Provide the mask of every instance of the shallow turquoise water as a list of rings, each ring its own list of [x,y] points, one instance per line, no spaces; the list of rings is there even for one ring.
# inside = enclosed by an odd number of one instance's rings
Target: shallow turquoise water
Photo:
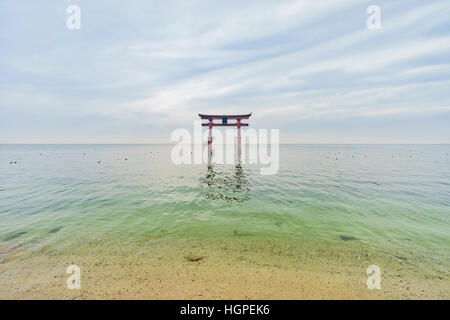
[[[0,240],[3,245],[22,243],[38,247],[114,236],[130,242],[141,237],[160,238],[168,237],[229,238],[252,237],[301,241],[357,242],[382,250],[402,250],[421,253],[438,254],[444,259],[450,258],[450,145],[281,145],[280,150],[280,172],[275,176],[261,176],[257,165],[216,165],[209,168],[205,165],[173,165],[170,160],[171,145],[0,145]]]

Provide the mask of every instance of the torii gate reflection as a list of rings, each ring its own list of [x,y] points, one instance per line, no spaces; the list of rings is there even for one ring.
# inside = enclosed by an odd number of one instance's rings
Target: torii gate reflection
[[[243,166],[239,162],[230,170],[222,166],[216,166],[214,163],[210,162],[207,166],[206,174],[200,178],[201,190],[201,196],[209,200],[224,200],[228,202],[244,202],[250,200],[250,177],[244,170]]]
[[[238,155],[240,159],[241,151],[241,126],[248,126],[248,123],[241,123],[241,120],[245,120],[250,118],[249,117],[253,114],[252,113],[241,115],[213,115],[199,114],[200,118],[209,121],[206,123],[202,123],[202,126],[206,126],[209,127],[208,146],[208,156],[210,157],[212,154],[212,126],[236,126],[238,131],[237,132]],[[214,123],[214,120],[221,120],[221,123]],[[237,121],[229,124],[228,120],[235,120]]]

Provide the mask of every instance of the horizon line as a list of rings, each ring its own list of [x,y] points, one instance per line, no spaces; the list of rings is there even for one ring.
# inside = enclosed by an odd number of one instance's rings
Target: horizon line
[[[45,143],[47,142],[39,143],[1,143],[0,141],[0,145],[177,145],[180,143]],[[413,142],[411,143],[406,143],[279,143],[279,145],[450,145],[450,143],[417,143]],[[206,141],[205,143],[201,145],[206,145]],[[193,146],[193,143],[189,144]]]

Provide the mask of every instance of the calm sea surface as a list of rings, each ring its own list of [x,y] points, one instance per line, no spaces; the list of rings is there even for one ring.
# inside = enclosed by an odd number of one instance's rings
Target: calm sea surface
[[[392,250],[434,255],[444,261],[449,260],[450,244],[450,145],[281,145],[280,150],[280,169],[278,174],[271,176],[261,176],[257,165],[217,165],[210,167],[203,165],[173,165],[170,159],[171,145],[0,145],[0,241],[2,245],[20,243],[29,247],[57,246],[85,240],[112,237],[128,242],[144,238],[218,238],[237,239],[244,237],[319,242],[358,242],[385,252]]]

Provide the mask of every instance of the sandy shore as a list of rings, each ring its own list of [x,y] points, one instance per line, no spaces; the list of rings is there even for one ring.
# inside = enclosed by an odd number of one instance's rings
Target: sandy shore
[[[130,243],[125,243],[113,240],[108,242],[99,240],[83,241],[75,246],[55,248],[45,247],[34,251],[17,248],[3,249],[0,266],[0,299],[7,299],[450,299],[450,284],[447,272],[437,269],[431,270],[418,263],[417,258],[376,253],[358,244],[339,245],[329,244],[305,244],[286,241],[276,241],[248,239],[232,240],[182,240],[154,239]],[[366,268],[373,263],[382,269],[382,286],[380,290],[368,290]],[[78,265],[81,270],[81,290],[69,290],[66,286],[68,265]],[[188,261],[187,254],[204,257],[198,261]]]

